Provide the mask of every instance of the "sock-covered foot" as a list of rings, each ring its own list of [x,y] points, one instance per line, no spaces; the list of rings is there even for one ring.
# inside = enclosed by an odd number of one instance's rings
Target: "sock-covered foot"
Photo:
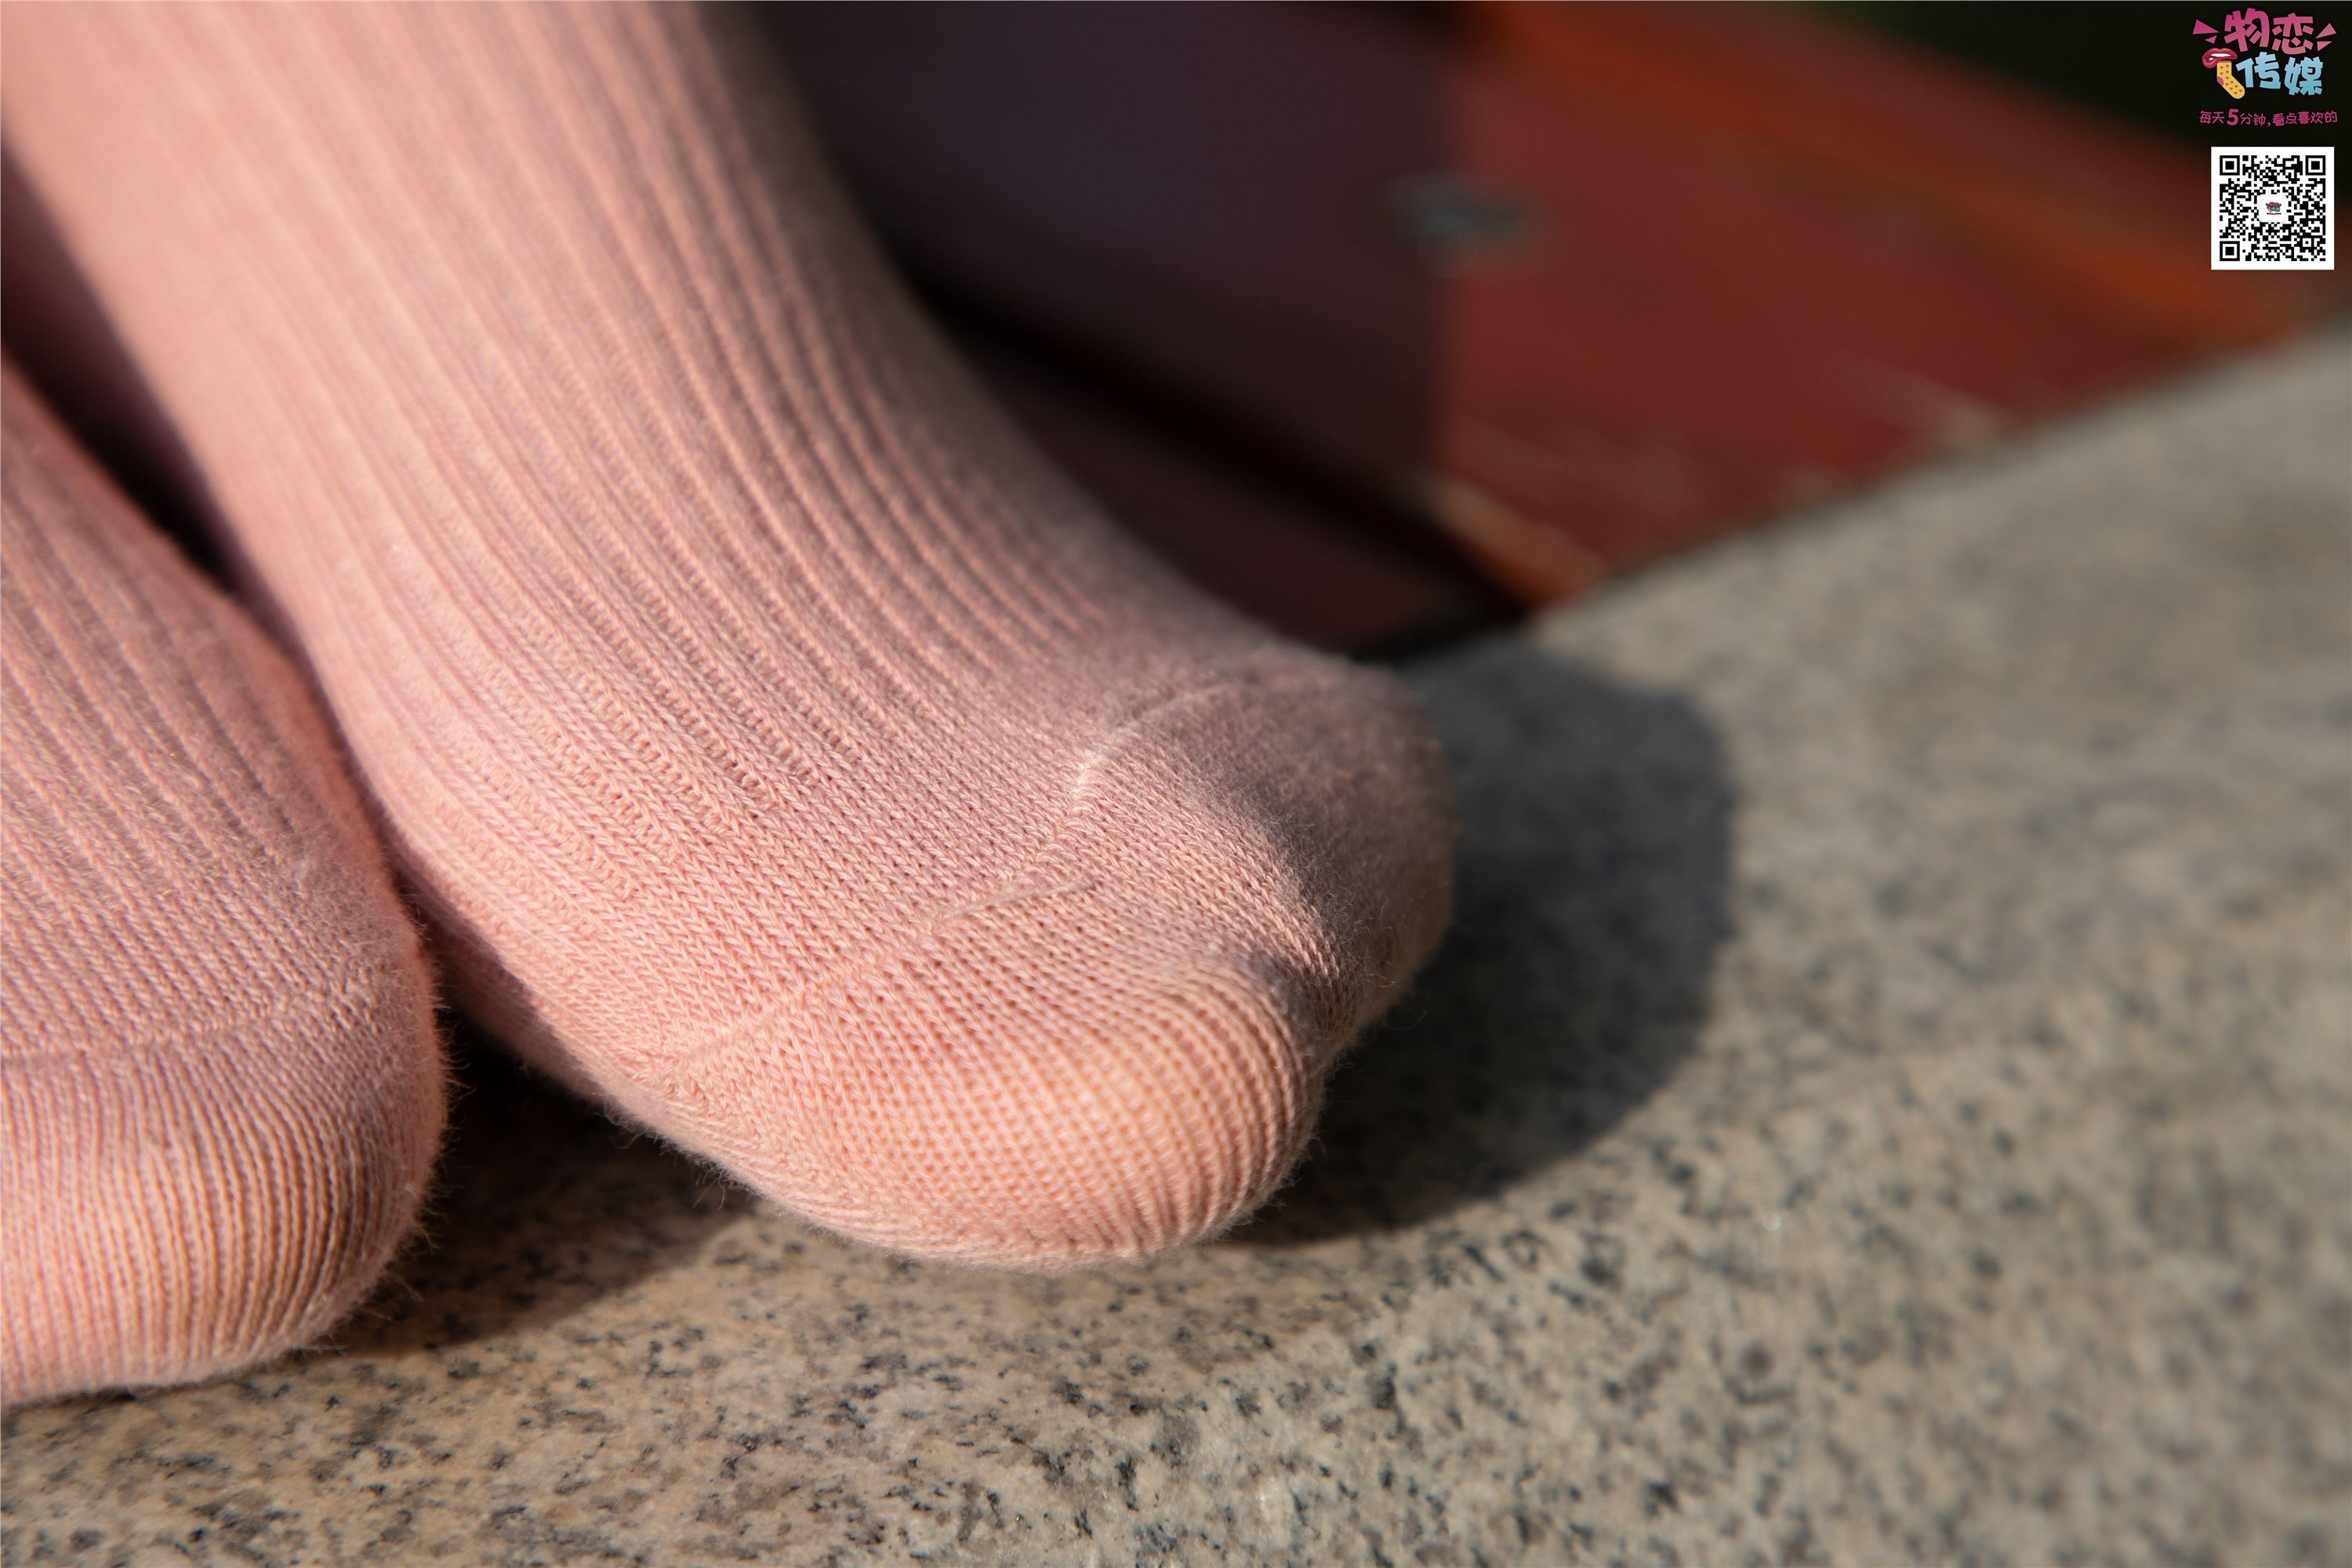
[[[315,1338],[352,1306],[413,1221],[439,1134],[444,1103],[427,973],[321,716],[282,657],[106,485],[11,373],[1,389],[0,514],[7,568],[0,584],[0,1402],[191,1380],[236,1369]]]
[[[200,466],[258,584],[304,647],[470,1003],[533,1059],[825,1225],[916,1254],[1045,1268],[1157,1252],[1221,1227],[1269,1193],[1299,1152],[1333,1056],[1396,994],[1443,925],[1451,845],[1439,756],[1422,720],[1390,679],[1293,648],[1208,603],[1124,541],[1013,437],[916,320],[816,166],[773,70],[728,17],[677,7],[35,8],[12,18],[6,88],[13,145]]]

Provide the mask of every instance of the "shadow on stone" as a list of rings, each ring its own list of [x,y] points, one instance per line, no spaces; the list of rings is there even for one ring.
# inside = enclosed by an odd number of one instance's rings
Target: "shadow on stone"
[[[1682,698],[1612,681],[1519,639],[1492,643],[1425,667],[1412,677],[1443,734],[1455,771],[1463,826],[1454,928],[1413,990],[1335,1071],[1318,1143],[1291,1185],[1234,1241],[1267,1247],[1423,1225],[1578,1152],[1654,1091],[1693,1049],[1717,953],[1726,936],[1734,793],[1722,744],[1711,722]]]
[[[410,1245],[368,1304],[333,1337],[333,1352],[366,1357],[421,1344],[449,1348],[521,1326],[550,1323],[689,1258],[712,1234],[744,1216],[758,1202],[751,1194],[653,1136],[626,1130],[579,1098],[519,1066],[500,1047],[460,1023],[452,1045],[457,1080],[449,1133],[421,1239]]]

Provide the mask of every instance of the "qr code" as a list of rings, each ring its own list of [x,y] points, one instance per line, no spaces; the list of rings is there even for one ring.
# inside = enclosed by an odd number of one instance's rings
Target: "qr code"
[[[2334,266],[2334,149],[2320,147],[2215,147],[2211,149],[2212,237],[2211,264],[2215,269],[2332,269]]]

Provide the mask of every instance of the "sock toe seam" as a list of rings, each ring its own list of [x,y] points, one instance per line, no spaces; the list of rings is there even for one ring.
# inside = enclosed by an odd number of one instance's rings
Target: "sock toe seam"
[[[204,1041],[230,1041],[253,1031],[334,1012],[354,1003],[363,1004],[386,998],[406,984],[421,984],[429,991],[429,982],[419,975],[423,961],[412,954],[387,955],[354,967],[335,984],[323,987],[295,990],[278,1005],[241,1015],[216,1026],[192,1028],[73,1048],[51,1048],[0,1054],[0,1072],[80,1064],[120,1064],[129,1059],[161,1053],[181,1053]]]
[[[873,953],[835,965],[793,985],[789,991],[679,1051],[667,1055],[655,1084],[736,1047],[747,1037],[766,1031],[830,989],[892,964],[970,918],[985,911],[1081,894],[1107,880],[1095,874],[1045,885],[1028,882],[1065,845],[1068,830],[1091,804],[1086,792],[1134,739],[1174,711],[1236,695],[1344,688],[1345,671],[1319,671],[1294,676],[1223,680],[1174,694],[1111,726],[1101,740],[1087,748],[1074,773],[1057,817],[1037,847],[986,890],[899,929]]]

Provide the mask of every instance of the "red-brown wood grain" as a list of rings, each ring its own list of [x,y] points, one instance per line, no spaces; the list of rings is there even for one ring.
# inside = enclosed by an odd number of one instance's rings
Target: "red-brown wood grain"
[[[1492,5],[1449,12],[1344,6],[782,7],[777,26],[859,194],[935,299],[1208,447],[1231,445],[1326,506],[1358,496],[1365,520],[1423,519],[1523,602],[1561,598],[1609,573],[2313,319],[2342,298],[2334,279],[2214,273],[2205,267],[2204,167],[2193,152],[2157,143],[1890,44],[1775,7]],[[1155,480],[1117,464],[1097,484],[1124,510]]]

